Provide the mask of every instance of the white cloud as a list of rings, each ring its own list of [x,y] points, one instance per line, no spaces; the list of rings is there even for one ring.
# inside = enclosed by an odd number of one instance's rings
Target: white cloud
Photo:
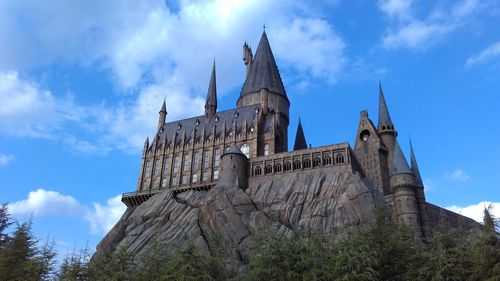
[[[3,166],[5,166],[13,160],[14,160],[14,156],[12,155],[11,155],[0,153],[0,167]]]
[[[447,209],[473,219],[479,222],[483,222],[484,209],[491,205],[492,207],[491,212],[494,217],[500,218],[500,202],[483,201],[476,204],[471,205],[463,207],[455,205],[444,207]]]
[[[91,207],[83,204],[73,197],[68,195],[64,195],[56,191],[52,191],[43,189],[38,189],[29,193],[28,198],[8,204],[9,213],[14,216],[24,217],[33,215],[35,217],[49,216],[56,217],[72,217],[84,219],[89,225],[92,234],[104,234],[108,232],[118,220],[127,207],[121,201],[121,194],[107,200],[106,204],[102,205],[94,202]]]
[[[50,191],[43,189],[37,189],[37,190],[29,192],[27,199],[17,201],[8,205],[9,212],[14,216],[18,215],[23,216],[29,215],[38,216],[78,216],[84,212],[84,208],[77,199],[71,196],[63,195],[55,191]]]
[[[470,67],[477,64],[482,63],[496,57],[500,56],[500,41],[497,41],[486,48],[479,53],[473,55],[467,59],[466,63],[466,67]]]
[[[444,178],[448,180],[451,180],[461,182],[469,181],[470,177],[466,172],[459,168],[450,172],[446,172],[444,175]]]
[[[466,25],[472,16],[482,10],[482,4],[477,0],[463,0],[459,2],[453,2],[454,4],[446,10],[445,5],[439,5],[430,12],[426,19],[417,19],[414,15],[414,11],[415,7],[412,7],[412,1],[388,0],[390,1],[379,1],[379,9],[387,15],[396,19],[388,30],[387,34],[382,38],[382,46],[386,48],[399,48],[424,49],[441,40],[447,35]]]
[[[86,218],[90,224],[92,233],[95,234],[104,234],[108,232],[115,224],[126,210],[126,206],[121,202],[121,194],[107,200],[106,205],[102,205],[98,203],[93,203],[93,210],[87,214]]]

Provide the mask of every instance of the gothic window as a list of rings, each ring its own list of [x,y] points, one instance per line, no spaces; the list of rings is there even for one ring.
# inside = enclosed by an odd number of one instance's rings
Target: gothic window
[[[189,154],[184,154],[184,158],[183,171],[188,171],[189,169]]]
[[[313,159],[313,167],[317,167],[321,166],[321,162],[320,158],[316,157]]]
[[[271,164],[267,164],[265,167],[265,174],[269,174],[272,173],[272,166]]]
[[[221,153],[220,148],[216,148],[215,153],[214,162],[214,166],[219,166]]]
[[[146,161],[146,176],[149,176],[151,173],[151,161],[147,160]]]
[[[264,147],[264,154],[265,156],[269,155],[269,144],[265,144]]]
[[[177,176],[173,176],[172,179],[172,184],[173,186],[177,185]]]
[[[343,154],[340,153],[336,155],[336,163],[344,163],[344,158]]]
[[[324,165],[330,165],[332,164],[332,160],[330,156],[329,155],[325,155],[323,159],[323,160]]]
[[[155,159],[154,175],[154,176],[158,176],[159,175],[161,170],[160,159],[157,159],[156,161]]]
[[[311,163],[310,159],[307,158],[303,160],[303,167],[305,168],[309,168],[311,167]]]
[[[244,155],[245,153],[245,155],[248,159],[250,154],[250,149],[249,145],[245,143],[245,145],[244,143],[241,147],[241,151]]]
[[[179,167],[180,163],[179,155],[175,155],[174,160],[174,165],[173,170],[174,172],[178,172],[179,171]]]
[[[198,181],[198,173],[194,173],[192,176],[192,181],[193,183],[197,183]]]
[[[291,163],[288,161],[287,160],[284,164],[284,171],[288,171],[291,170]]]
[[[158,178],[157,180],[156,178],[153,182],[152,189],[157,189],[159,184]]]
[[[204,182],[208,181],[208,175],[209,175],[208,171],[204,171],[202,174],[202,181]]]
[[[276,163],[275,166],[275,172],[281,172],[282,170],[282,165],[280,163]]]
[[[213,178],[214,180],[218,180],[219,175],[219,171],[218,170],[214,170],[213,174]]]
[[[163,178],[162,181],[162,187],[164,188],[168,186],[168,178]]]
[[[198,151],[196,151],[194,155],[194,158],[193,169],[196,170],[200,168],[200,152]]]
[[[210,160],[209,156],[209,152],[207,151],[205,151],[204,154],[204,168],[208,168],[210,163],[209,160]]]
[[[293,165],[293,169],[295,170],[297,169],[301,169],[301,161],[297,159],[298,160],[294,160]]]
[[[167,155],[164,160],[163,169],[163,174],[168,174],[170,172],[169,169],[170,165],[169,161],[169,157]]]
[[[262,174],[262,170],[260,166],[256,166],[258,167],[255,167],[254,174],[256,175],[260,175]]]

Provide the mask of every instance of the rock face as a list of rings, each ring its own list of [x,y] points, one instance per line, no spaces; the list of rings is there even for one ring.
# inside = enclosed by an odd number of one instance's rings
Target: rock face
[[[293,231],[309,229],[322,233],[334,234],[347,228],[367,223],[374,219],[374,208],[383,203],[383,197],[367,182],[356,174],[344,172],[314,170],[301,173],[281,174],[250,178],[249,187],[243,191],[236,180],[235,184],[215,187],[208,191],[191,191],[175,194],[168,190],[158,193],[142,204],[128,209],[114,227],[98,245],[96,254],[110,253],[121,247],[126,247],[132,254],[141,255],[154,245],[158,245],[166,254],[188,243],[193,243],[206,253],[210,253],[212,247],[217,246],[243,264],[248,260],[253,238],[258,229],[271,227],[277,231]]]

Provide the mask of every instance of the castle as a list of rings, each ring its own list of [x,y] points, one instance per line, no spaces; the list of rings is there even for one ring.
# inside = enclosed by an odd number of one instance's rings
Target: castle
[[[189,190],[208,190],[219,185],[237,185],[244,190],[253,179],[284,173],[305,173],[316,170],[349,172],[363,177],[384,197],[386,205],[392,209],[395,220],[412,228],[421,236],[441,223],[469,229],[478,227],[475,221],[426,202],[423,183],[413,149],[410,150],[411,160],[409,165],[397,141],[397,132],[391,118],[381,85],[379,85],[379,109],[377,127],[369,117],[367,111],[361,111],[360,121],[353,150],[347,142],[319,147],[308,148],[300,120],[298,126],[292,151],[288,151],[289,101],[265,31],[264,30],[254,56],[247,42],[243,47],[243,60],[246,67],[246,78],[235,108],[224,111],[217,111],[217,94],[215,64],[213,66],[206,99],[204,115],[176,121],[167,122],[167,110],[165,100],[160,110],[157,131],[154,139],[145,141],[136,192],[123,193],[122,200],[128,207],[139,205],[165,188],[177,193]]]

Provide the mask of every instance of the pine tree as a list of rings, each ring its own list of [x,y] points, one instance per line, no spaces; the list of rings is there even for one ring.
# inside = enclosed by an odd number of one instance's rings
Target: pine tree
[[[476,280],[500,280],[500,243],[499,234],[497,231],[499,224],[497,219],[491,213],[491,206],[484,209],[483,226],[483,232],[477,240],[473,247],[474,249],[474,261],[473,278]]]

